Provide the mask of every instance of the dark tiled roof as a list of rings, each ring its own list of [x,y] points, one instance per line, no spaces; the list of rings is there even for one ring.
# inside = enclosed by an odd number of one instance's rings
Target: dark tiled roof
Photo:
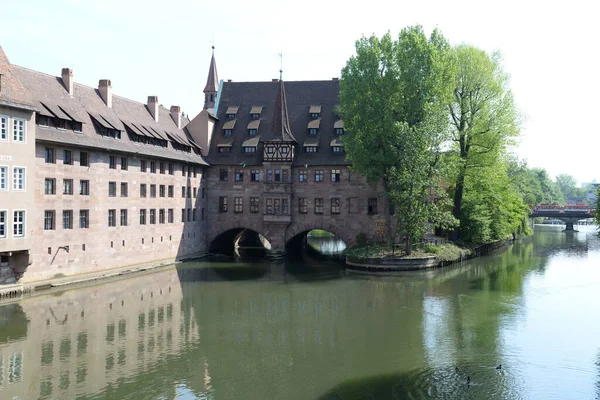
[[[73,96],[69,95],[62,83],[61,78],[13,65],[14,72],[24,87],[23,92],[30,94],[37,111],[44,115],[53,114],[63,117],[69,117],[84,124],[81,134],[49,127],[37,126],[35,139],[44,141],[124,152],[201,164],[206,164],[202,157],[193,152],[189,153],[173,149],[171,142],[166,148],[159,146],[131,141],[126,133],[124,123],[135,132],[141,135],[175,141],[189,146],[191,140],[182,129],[178,129],[168,109],[159,105],[159,123],[155,122],[145,105],[116,95],[112,95],[112,108],[107,107],[96,89],[75,83],[73,87]],[[121,130],[121,140],[99,135],[91,119],[96,120],[100,125]],[[189,118],[182,119],[182,126],[187,125]]]
[[[21,108],[33,109],[33,101],[25,90],[22,84],[18,78],[14,73],[14,70],[7,57],[0,46],[0,104]]]
[[[291,131],[289,120],[288,112],[284,82],[280,80],[274,108],[272,123],[270,129],[263,133],[262,138],[263,142],[273,141],[284,142],[291,142],[298,143]]]
[[[276,82],[223,82],[217,114],[219,119],[216,123],[207,160],[212,164],[225,165],[238,165],[244,163],[248,165],[262,165],[262,145],[259,145],[256,153],[245,153],[242,148],[242,144],[252,137],[248,136],[247,125],[251,122],[250,111],[255,105],[263,105],[258,132],[262,141],[265,134],[272,131],[276,99],[280,84]],[[336,137],[333,124],[338,120],[333,108],[339,104],[339,81],[295,81],[285,82],[285,92],[290,130],[297,143],[293,165],[349,165],[343,153],[332,153],[330,144]],[[321,105],[319,130],[316,138],[320,145],[318,153],[304,153],[303,145],[308,137],[308,125],[311,120],[309,109],[315,105]],[[227,122],[226,111],[230,106],[237,106],[236,123],[231,137],[223,135],[223,125]],[[217,146],[225,141],[230,143],[233,139],[231,153],[218,153]]]

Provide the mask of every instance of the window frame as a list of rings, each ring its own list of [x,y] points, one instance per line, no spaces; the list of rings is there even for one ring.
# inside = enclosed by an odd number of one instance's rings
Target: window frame
[[[44,231],[53,230],[57,229],[56,228],[56,224],[55,226],[56,220],[56,211],[54,210],[44,210]]]
[[[22,118],[17,118],[13,117],[13,138],[12,142],[14,143],[25,144],[27,143],[27,120],[26,120]],[[22,124],[22,129],[18,130],[17,131],[17,126],[18,122]],[[18,138],[19,133],[20,133],[22,137]]]
[[[24,209],[14,209],[13,212],[13,220],[12,224],[13,230],[12,228],[13,235],[11,236],[15,237],[24,238],[26,235],[26,210]],[[22,221],[16,221],[16,217],[18,213],[22,215]],[[15,233],[18,232],[18,227],[20,227],[20,233]]]
[[[13,183],[12,190],[14,191],[21,192],[25,192],[27,188],[26,187],[26,178],[27,176],[26,167],[22,166],[13,166]],[[17,177],[15,174],[17,170],[21,170],[23,171],[22,176],[22,185],[17,185]]]
[[[73,228],[73,211],[74,210],[71,209],[67,210],[63,210],[62,213],[62,228],[63,230],[67,229],[72,230]]]

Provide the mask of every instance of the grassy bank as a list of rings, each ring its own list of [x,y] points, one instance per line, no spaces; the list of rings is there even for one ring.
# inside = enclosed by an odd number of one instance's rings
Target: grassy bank
[[[415,248],[410,256],[407,256],[401,247],[391,247],[386,245],[358,246],[346,249],[346,255],[364,258],[422,258],[434,256],[441,262],[445,263],[466,258],[471,255],[471,250],[457,246],[451,243],[437,245],[427,245]]]

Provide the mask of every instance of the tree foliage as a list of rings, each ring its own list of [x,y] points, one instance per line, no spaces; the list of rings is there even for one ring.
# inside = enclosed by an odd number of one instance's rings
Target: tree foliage
[[[436,195],[436,180],[438,176],[441,147],[445,139],[447,119],[444,109],[451,88],[448,84],[450,80],[449,45],[438,31],[434,31],[428,39],[420,25],[403,29],[397,40],[393,40],[389,32],[380,39],[374,36],[356,41],[356,54],[350,58],[342,71],[340,101],[340,108],[348,134],[343,140],[348,158],[353,163],[353,168],[365,176],[374,185],[381,184],[386,200],[395,204],[398,230],[406,239],[408,255],[412,250],[412,239],[423,235],[427,220],[443,223],[448,221],[443,211],[441,197]],[[390,207],[384,207],[389,241],[392,237]]]

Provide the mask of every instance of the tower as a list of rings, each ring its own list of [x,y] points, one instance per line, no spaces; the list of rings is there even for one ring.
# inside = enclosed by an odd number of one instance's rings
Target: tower
[[[212,46],[212,56],[209,69],[207,81],[206,85],[203,91],[205,95],[205,99],[203,109],[207,110],[210,112],[212,112],[214,108],[218,90],[218,78],[216,65],[214,53],[214,46]]]

